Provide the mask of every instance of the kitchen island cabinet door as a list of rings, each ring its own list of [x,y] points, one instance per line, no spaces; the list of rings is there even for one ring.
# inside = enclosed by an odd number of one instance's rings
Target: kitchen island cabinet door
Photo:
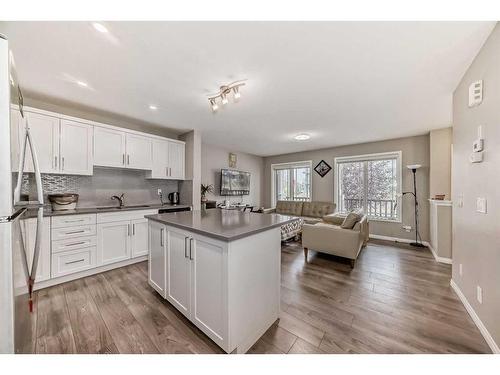
[[[192,287],[191,318],[194,324],[221,347],[225,348],[227,340],[227,327],[228,323],[227,314],[227,244],[201,236],[195,236],[190,242],[190,255],[192,266]]]
[[[122,221],[118,222],[102,223],[97,225],[97,260],[98,266],[109,264],[129,259],[131,254],[130,249],[130,242],[131,228],[130,221]]]
[[[136,219],[131,221],[132,228],[131,239],[131,257],[133,258],[146,255],[148,254],[148,219],[143,218],[141,219]]]
[[[189,256],[189,234],[168,228],[167,257],[167,290],[166,299],[187,317],[190,318],[190,278],[191,264]]]
[[[149,230],[149,256],[148,261],[149,279],[149,283],[162,297],[166,298],[166,281],[167,277],[166,272],[167,263],[166,244],[166,229],[164,225],[156,222],[150,221],[148,226]]]

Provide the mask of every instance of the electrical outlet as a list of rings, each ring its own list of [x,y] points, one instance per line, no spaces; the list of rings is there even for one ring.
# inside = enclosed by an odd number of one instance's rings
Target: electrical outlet
[[[463,194],[459,194],[458,197],[457,205],[459,208],[463,208],[464,204],[464,196]]]
[[[476,210],[477,212],[486,214],[487,212],[487,202],[486,198],[482,197],[478,197],[476,200]]]
[[[402,228],[407,232],[411,232],[412,228],[410,225],[403,225]]]
[[[158,196],[162,195],[162,189],[160,188],[157,189],[157,194]]]
[[[460,262],[459,267],[459,275],[462,276],[463,274],[463,266]]]
[[[483,301],[482,289],[478,284],[477,287],[477,300],[481,305]]]

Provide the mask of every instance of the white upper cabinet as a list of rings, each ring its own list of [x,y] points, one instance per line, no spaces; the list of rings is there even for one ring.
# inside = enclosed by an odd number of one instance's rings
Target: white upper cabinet
[[[60,173],[59,143],[60,125],[60,121],[58,118],[36,113],[25,112],[26,117],[28,122],[33,143],[38,157],[38,161],[41,173]],[[26,145],[26,151],[24,172],[34,172],[34,169],[29,145]],[[24,122],[19,115],[19,147],[21,147],[24,136]]]
[[[126,135],[126,148],[127,152],[126,157],[126,165],[128,168],[139,169],[151,170],[152,166],[152,139],[145,136],[128,133]]]
[[[73,121],[65,120],[61,120],[60,133],[60,171],[65,174],[82,175],[93,175],[92,143],[93,139],[93,127],[89,125]]]
[[[168,160],[169,178],[173,179],[182,180],[185,178],[185,144],[176,142],[168,141]]]
[[[126,137],[124,132],[118,130],[102,127],[95,126],[94,131],[94,165],[109,167],[126,167]]]
[[[150,178],[164,179],[168,178],[168,150],[169,142],[165,140],[159,139],[153,139],[152,143],[153,155],[153,165]]]

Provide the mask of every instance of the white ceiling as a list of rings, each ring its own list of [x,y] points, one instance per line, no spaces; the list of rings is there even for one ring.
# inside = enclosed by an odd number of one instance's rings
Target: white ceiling
[[[100,34],[87,22],[8,22],[0,25],[0,31],[8,36],[14,52],[21,81],[27,90],[37,94],[64,100],[178,130],[201,129],[204,142],[258,155],[270,155],[421,134],[433,129],[449,126],[452,120],[452,92],[491,31],[496,22],[103,22],[111,34]],[[215,114],[211,113],[206,96],[222,84],[245,78],[249,80],[242,90],[240,103],[231,103]],[[293,136],[303,132],[311,134],[311,140],[304,142],[293,141]],[[89,88],[79,87],[72,80],[88,82]],[[158,105],[158,111],[148,109],[149,104]]]

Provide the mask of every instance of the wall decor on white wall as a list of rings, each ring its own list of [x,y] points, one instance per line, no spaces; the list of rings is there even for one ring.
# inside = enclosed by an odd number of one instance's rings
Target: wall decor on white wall
[[[232,168],[236,168],[237,160],[237,155],[233,153],[229,153],[229,167]]]
[[[316,166],[314,169],[322,178],[332,169],[330,165],[323,160],[321,160]]]

